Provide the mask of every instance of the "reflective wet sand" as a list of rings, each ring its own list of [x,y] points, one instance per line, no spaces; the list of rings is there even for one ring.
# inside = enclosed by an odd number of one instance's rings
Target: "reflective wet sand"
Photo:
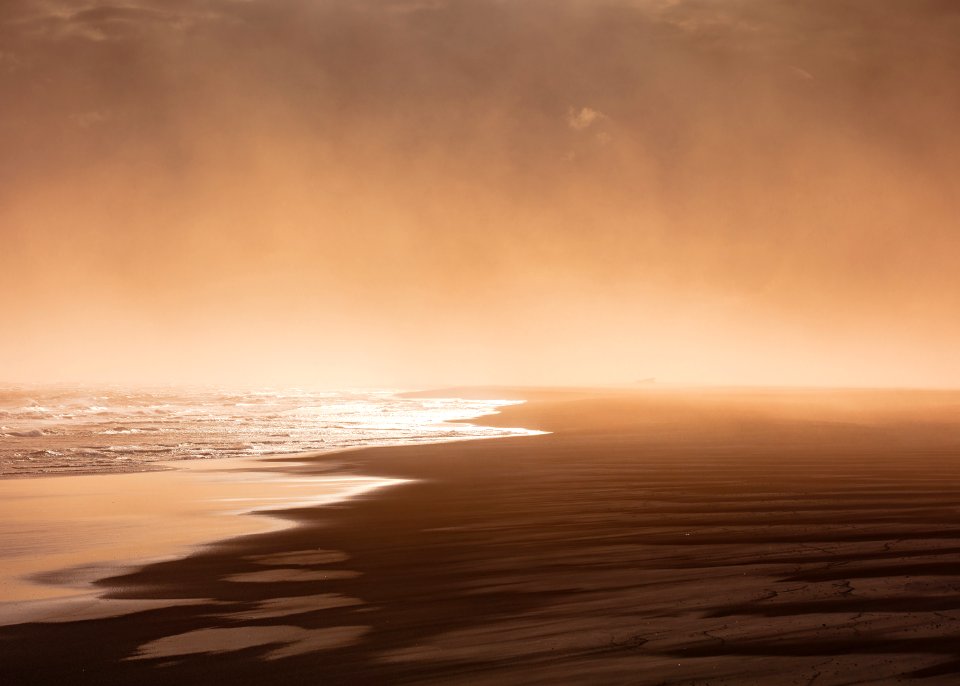
[[[295,525],[290,521],[267,516],[250,516],[258,511],[319,505],[347,498],[398,481],[357,476],[278,473],[277,463],[253,458],[198,460],[161,464],[170,470],[138,473],[0,480],[0,622],[13,613],[10,603],[93,594],[91,582],[132,565],[185,556],[199,545],[239,535],[261,533]],[[298,459],[293,456],[278,463],[288,467]],[[18,607],[18,618],[25,608]]]

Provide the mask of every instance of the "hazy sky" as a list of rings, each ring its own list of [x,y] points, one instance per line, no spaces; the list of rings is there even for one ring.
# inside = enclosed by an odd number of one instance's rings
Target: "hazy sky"
[[[0,379],[411,385],[488,382],[559,383],[626,382],[649,376],[680,382],[960,385],[960,3],[950,0],[5,0],[0,3]]]

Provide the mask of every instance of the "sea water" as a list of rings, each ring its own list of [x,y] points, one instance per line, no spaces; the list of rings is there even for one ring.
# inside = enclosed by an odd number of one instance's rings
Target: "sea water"
[[[0,387],[0,476],[15,476],[144,471],[154,469],[162,461],[291,454],[312,451],[529,434],[537,432],[456,422],[489,414],[516,401],[403,397],[392,390],[323,391],[303,389],[251,389],[239,391],[212,388],[142,389],[71,387]]]

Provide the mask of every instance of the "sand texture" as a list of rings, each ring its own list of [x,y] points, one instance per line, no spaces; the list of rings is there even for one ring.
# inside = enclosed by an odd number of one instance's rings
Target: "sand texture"
[[[514,391],[532,401],[488,419],[494,423],[547,430],[547,435],[357,451],[314,459],[319,474],[336,458],[347,474],[412,480],[343,502],[286,510],[299,527],[241,537],[96,583],[110,598],[147,604],[121,615],[0,626],[0,681],[13,684],[268,684],[815,684],[890,683],[955,684],[960,677],[960,394],[931,392],[801,391]],[[504,398],[507,390],[477,390]]]

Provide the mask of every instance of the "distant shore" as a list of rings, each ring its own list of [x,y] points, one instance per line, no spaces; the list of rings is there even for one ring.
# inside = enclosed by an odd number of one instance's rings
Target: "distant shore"
[[[277,474],[328,474],[332,458],[344,473],[408,481],[331,505],[301,505],[275,514],[298,526],[242,537],[96,583],[113,600],[147,604],[118,616],[0,626],[0,676],[10,683],[155,684],[216,679],[225,683],[659,684],[837,684],[866,679],[871,683],[957,683],[960,661],[955,634],[960,615],[960,521],[960,393],[933,391],[694,390],[645,388],[634,391],[578,389],[483,389],[489,397],[524,397],[530,401],[481,420],[485,424],[551,431],[545,435],[359,450],[294,467],[276,462]]]

